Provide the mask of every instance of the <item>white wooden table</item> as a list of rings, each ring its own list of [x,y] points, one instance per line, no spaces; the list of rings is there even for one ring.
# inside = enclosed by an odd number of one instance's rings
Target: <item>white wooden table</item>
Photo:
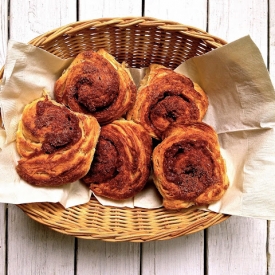
[[[192,274],[190,275],[251,274],[275,274],[275,222],[241,217],[233,217],[222,223],[192,235],[180,237],[169,241],[156,241],[142,244],[134,243],[111,243],[100,241],[78,239],[57,233],[30,219],[15,205],[0,204],[0,275],[59,274],[79,275],[92,274],[136,274],[149,275]],[[1,0],[0,11],[0,67],[4,64],[8,39],[27,42],[40,34],[65,24],[79,20],[107,17],[134,16],[150,16],[162,19],[168,19],[203,29],[229,42],[248,34],[250,35],[259,48],[270,72],[274,84],[275,80],[275,1],[267,0],[165,0],[108,0],[50,0],[46,1],[32,0]]]

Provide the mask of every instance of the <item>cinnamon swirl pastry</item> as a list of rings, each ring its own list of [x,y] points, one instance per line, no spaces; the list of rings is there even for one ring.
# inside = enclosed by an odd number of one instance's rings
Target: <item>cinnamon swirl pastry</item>
[[[25,106],[18,128],[16,142],[18,154],[22,157],[18,162],[16,169],[20,177],[30,184],[37,186],[58,186],[78,180],[88,172],[95,152],[95,147],[99,137],[100,127],[97,121],[94,117],[78,113],[74,113],[64,106],[59,104],[52,100],[46,95]]]
[[[90,169],[86,176],[82,179],[84,183],[90,187],[94,194],[116,200],[128,199],[134,196],[143,189],[149,177],[150,173],[152,146],[152,139],[145,131],[142,126],[131,121],[122,119],[114,121],[110,124],[102,126],[100,135],[94,159]]]
[[[212,203],[218,200],[222,197],[229,185],[226,170],[225,162],[220,153],[220,149],[217,136],[213,128],[206,124],[201,122],[191,124],[171,126],[165,133],[164,140],[155,147],[152,156],[154,173],[153,174],[154,182],[163,198],[163,204],[166,209],[177,209],[186,208],[195,205],[203,205]]]
[[[136,97],[136,87],[130,74],[124,63],[118,63],[113,56],[109,54],[101,48],[98,52],[88,51],[80,52],[69,67],[56,82],[54,92],[56,101],[64,104],[74,111],[92,115],[97,118],[98,122],[102,125],[109,123],[116,119],[121,118],[132,106]]]
[[[162,133],[166,130],[168,126],[174,123],[187,123],[201,121],[207,111],[208,105],[208,99],[204,91],[200,88],[198,84],[192,82],[189,78],[161,65],[153,64],[150,65],[146,74],[139,87],[136,101],[133,107],[127,114],[127,119],[131,119],[140,124],[146,129],[151,136],[157,139],[161,138]]]

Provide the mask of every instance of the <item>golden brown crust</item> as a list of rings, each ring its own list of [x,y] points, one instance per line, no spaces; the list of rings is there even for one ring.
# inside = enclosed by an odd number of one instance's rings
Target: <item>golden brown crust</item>
[[[56,82],[54,91],[57,102],[64,104],[74,111],[92,115],[97,118],[98,122],[102,125],[109,123],[123,116],[132,106],[136,97],[136,87],[129,72],[124,63],[122,64],[118,63],[112,55],[108,54],[105,50],[102,49],[97,52],[89,51],[81,52],[74,60],[69,67]]]
[[[131,119],[142,125],[151,136],[157,139],[161,139],[162,133],[166,130],[169,125],[176,123],[187,123],[201,121],[207,111],[208,105],[208,100],[206,95],[199,85],[192,82],[189,78],[163,66],[155,64],[150,65],[146,74],[138,90],[137,99],[133,107],[127,114],[127,119]]]
[[[78,113],[74,113],[67,108],[50,99],[46,95],[25,106],[18,128],[16,142],[18,152],[21,157],[16,168],[19,175],[27,182],[36,186],[58,186],[78,180],[85,175],[88,171],[94,155],[95,148],[100,132],[100,126],[94,117]]]
[[[218,200],[222,197],[229,185],[227,176],[225,163],[220,153],[220,149],[217,135],[211,126],[201,122],[196,123],[176,125],[169,127],[164,136],[164,140],[158,145],[155,148],[152,155],[154,175],[153,174],[154,181],[159,191],[163,197],[163,204],[166,209],[177,209],[186,208],[195,205],[209,204]]]
[[[121,119],[102,127],[100,136],[96,150],[95,157],[90,170],[87,175],[83,178],[83,182],[90,187],[95,194],[116,200],[128,199],[134,196],[143,189],[149,177],[150,173],[152,146],[152,141],[150,136],[145,131],[142,126],[131,121]]]

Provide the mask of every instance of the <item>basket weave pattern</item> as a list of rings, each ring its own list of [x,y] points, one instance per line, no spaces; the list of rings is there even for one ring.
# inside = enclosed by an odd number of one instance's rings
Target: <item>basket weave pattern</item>
[[[202,30],[170,21],[166,21],[145,17],[125,17],[123,18],[106,18],[73,23],[43,34],[32,40],[30,44],[37,46],[61,58],[75,57],[79,52],[86,50],[96,50],[103,48],[115,57],[120,62],[124,61],[131,67],[139,68],[146,67],[152,63],[157,63],[173,69],[189,58],[200,55],[226,44],[222,39],[213,36]],[[195,208],[179,211],[168,211],[164,209],[121,208],[102,206],[93,198],[86,204],[65,209],[59,203],[34,203],[17,205],[33,219],[59,232],[81,238],[92,239],[99,239],[109,241],[123,241],[142,242],[156,240],[165,240],[199,231],[225,220],[230,216],[194,209]],[[2,79],[4,68],[0,72],[0,77]]]

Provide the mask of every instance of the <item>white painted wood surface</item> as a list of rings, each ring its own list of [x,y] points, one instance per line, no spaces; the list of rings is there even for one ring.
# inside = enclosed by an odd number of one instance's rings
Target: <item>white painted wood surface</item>
[[[130,16],[142,16],[142,1],[130,0],[112,0],[114,1],[106,0],[100,0],[96,1],[86,0],[79,0],[79,20],[83,20],[97,18],[108,18]]]
[[[75,241],[73,237],[57,233],[30,219],[26,219],[25,215],[22,211],[18,211],[17,205],[9,205],[8,214],[8,225],[7,229],[8,235],[7,243],[8,243],[7,255],[8,259],[7,266],[7,274],[18,274],[74,274]]]
[[[6,219],[5,215],[6,211],[6,204],[0,204],[0,274],[5,274],[6,268],[6,229]]]
[[[0,28],[1,32],[0,41],[1,45],[0,52],[0,66],[2,66],[4,64],[5,60],[6,51],[8,36],[8,1],[6,0],[2,0],[0,7]]]
[[[250,218],[232,217],[227,221],[203,231],[190,235],[167,241],[157,241],[143,244],[131,243],[107,243],[102,241],[82,240],[57,233],[29,219],[23,212],[13,205],[8,205],[8,211],[5,204],[0,204],[0,275],[35,274],[126,274],[141,275],[200,274],[214,275],[227,274],[275,274],[275,223]],[[0,67],[4,64],[9,28],[9,38],[24,42],[28,41],[40,34],[73,21],[105,17],[128,16],[138,16],[142,15],[171,20],[198,27],[230,42],[244,35],[250,34],[252,38],[258,46],[270,71],[273,84],[275,79],[275,2],[266,0],[241,1],[223,0],[184,0],[180,1],[144,0],[144,8],[141,0],[118,0],[114,1],[92,0],[50,0],[46,1],[32,0],[27,1],[11,0],[1,0],[0,11],[1,18],[0,31]]]
[[[75,0],[65,1],[67,0],[50,1],[30,0],[32,1],[10,0],[10,39],[18,40],[23,42],[27,42],[39,35],[48,31],[67,24],[68,23],[76,21],[77,17],[76,9],[77,5],[77,1]]]
[[[2,67],[5,61],[6,52],[8,37],[8,2],[7,0],[3,0],[1,3],[0,8],[0,67]],[[7,249],[6,244],[6,204],[0,204],[0,274],[5,274],[6,272],[6,253]]]
[[[204,265],[204,232],[203,231],[190,235],[184,236],[174,239],[166,241],[156,241],[142,244],[142,275],[161,274],[168,274],[201,275],[205,274]]]
[[[150,1],[145,1],[145,5],[144,9],[145,9],[144,15],[147,16],[163,19],[166,19],[184,24],[186,25],[195,26],[198,28],[205,30],[207,25],[207,0],[187,0],[183,1],[173,0],[166,1],[160,0],[156,0],[152,1],[148,0]]]
[[[270,0],[269,5],[269,38],[269,53],[268,51],[269,57],[269,62],[268,62],[271,79],[273,83],[273,87],[275,84],[275,2]],[[268,274],[275,274],[275,221],[272,221],[268,222],[268,245],[267,250],[268,270]]]
[[[275,83],[275,40],[275,3],[274,1],[270,1],[269,6],[269,30],[268,34],[269,44],[269,53],[268,51],[269,57],[269,63],[268,63],[271,79],[273,83],[273,87]]]

